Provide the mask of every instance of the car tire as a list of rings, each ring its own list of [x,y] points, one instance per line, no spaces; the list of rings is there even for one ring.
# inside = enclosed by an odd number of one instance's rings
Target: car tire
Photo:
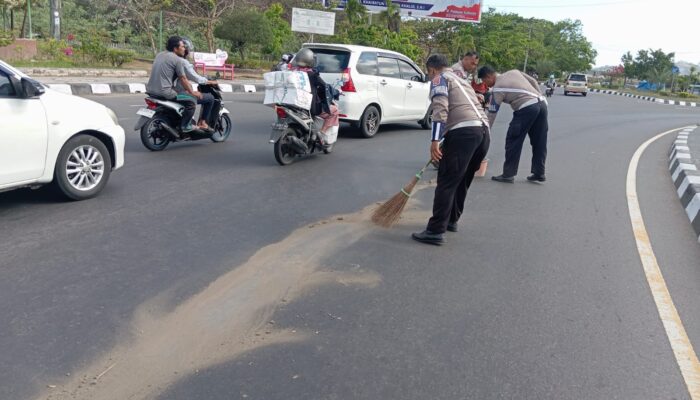
[[[361,117],[359,123],[359,128],[361,133],[364,138],[371,138],[376,135],[380,125],[381,121],[381,114],[379,110],[376,106],[371,105],[366,108]]]
[[[109,179],[112,167],[111,155],[103,142],[94,136],[88,135],[78,135],[67,141],[60,151],[56,161],[54,175],[54,185],[59,193],[71,200],[84,200],[94,197],[101,192]]]
[[[420,126],[424,129],[431,129],[432,125],[432,109],[429,108],[426,113],[425,117],[421,120],[419,122]]]
[[[568,96],[568,92],[566,91],[564,91],[564,96]]]
[[[586,97],[587,95],[587,93],[582,93],[583,97]]]

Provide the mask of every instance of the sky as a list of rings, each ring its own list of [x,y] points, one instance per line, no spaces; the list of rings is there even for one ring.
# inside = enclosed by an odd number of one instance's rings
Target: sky
[[[532,17],[554,21],[566,19],[578,19],[582,21],[584,34],[598,52],[594,66],[619,65],[621,56],[628,50],[635,56],[639,49],[661,49],[665,52],[676,52],[675,60],[700,64],[700,36],[697,29],[700,18],[700,0],[482,0],[483,10],[493,7],[499,12],[512,12],[528,18]]]

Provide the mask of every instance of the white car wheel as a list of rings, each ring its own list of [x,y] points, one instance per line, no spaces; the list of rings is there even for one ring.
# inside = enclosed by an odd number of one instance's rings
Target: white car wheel
[[[81,200],[93,197],[99,193],[106,184],[111,171],[111,158],[109,152],[103,142],[93,136],[87,135],[80,135],[70,139],[61,150],[57,159],[54,175],[54,182],[60,192],[67,197],[74,200]]]

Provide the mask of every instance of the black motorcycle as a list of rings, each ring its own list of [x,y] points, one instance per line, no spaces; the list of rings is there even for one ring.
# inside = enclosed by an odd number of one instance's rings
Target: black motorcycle
[[[330,154],[333,150],[334,144],[324,144],[320,130],[324,122],[322,118],[318,117],[313,118],[308,110],[285,105],[276,105],[275,109],[277,116],[277,122],[273,124],[271,133],[269,143],[274,144],[274,154],[275,158],[280,165],[286,165],[290,164],[298,157],[312,154],[321,151],[326,154]]]
[[[209,139],[214,142],[224,142],[230,136],[232,128],[232,122],[227,109],[222,106],[222,95],[218,85],[202,84],[198,86],[198,91],[202,93],[211,93],[215,99],[210,118],[207,122],[211,130],[196,129],[190,132],[181,132],[179,128],[181,124],[182,115],[185,108],[183,104],[153,96],[149,96],[145,100],[147,107],[139,109],[136,114],[141,116],[133,130],[140,130],[141,141],[145,147],[152,151],[162,151],[172,142],[187,141]]]

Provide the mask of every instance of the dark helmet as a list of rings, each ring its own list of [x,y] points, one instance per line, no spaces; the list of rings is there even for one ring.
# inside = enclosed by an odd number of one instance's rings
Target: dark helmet
[[[314,68],[315,64],[315,57],[313,51],[307,48],[303,48],[298,51],[294,57],[293,62],[294,66]]]

